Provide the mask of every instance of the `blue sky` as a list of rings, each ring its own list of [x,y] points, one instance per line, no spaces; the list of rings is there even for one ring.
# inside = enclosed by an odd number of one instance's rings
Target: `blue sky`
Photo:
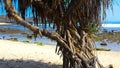
[[[111,9],[108,9],[106,13],[107,15],[105,21],[113,21],[111,22],[116,21],[118,21],[116,22],[120,21],[120,0],[112,0],[114,1],[113,6],[113,11],[112,13]]]

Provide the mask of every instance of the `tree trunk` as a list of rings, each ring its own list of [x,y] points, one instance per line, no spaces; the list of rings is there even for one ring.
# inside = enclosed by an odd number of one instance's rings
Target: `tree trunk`
[[[101,66],[100,64],[97,59],[98,58],[94,55],[93,50],[94,50],[94,46],[93,42],[88,34],[81,30],[78,34],[78,31],[75,30],[71,28],[67,28],[69,29],[65,29],[67,30],[63,32],[65,33],[60,35],[64,38],[67,45],[70,49],[70,50],[69,52],[66,48],[62,47],[60,43],[59,43],[56,45],[60,47],[56,49],[58,49],[58,54],[59,52],[60,51],[61,51],[63,56],[63,68],[96,68],[96,64],[99,68],[103,68],[102,64]]]

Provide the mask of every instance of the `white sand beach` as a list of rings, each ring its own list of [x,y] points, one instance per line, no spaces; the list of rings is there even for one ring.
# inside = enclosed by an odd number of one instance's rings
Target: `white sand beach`
[[[12,23],[0,22],[0,25],[11,25]]]
[[[22,42],[17,42],[5,40],[0,40],[0,68],[62,68],[62,58],[60,58],[60,56],[56,54],[55,53],[55,46],[46,45],[44,46],[39,46],[35,44],[24,43]],[[110,65],[108,64],[112,64],[114,67],[115,68],[120,68],[120,52],[105,51],[101,51],[97,53],[97,55],[101,63],[105,66]]]

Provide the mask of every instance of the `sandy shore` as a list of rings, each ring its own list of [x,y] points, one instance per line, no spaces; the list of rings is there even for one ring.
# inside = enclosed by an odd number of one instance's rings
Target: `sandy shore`
[[[16,42],[5,40],[0,40],[0,68],[62,68],[62,58],[56,54],[55,53],[55,46],[51,46],[47,45],[43,46],[39,46],[35,44],[24,43],[20,42]],[[101,63],[105,66],[110,65],[108,64],[112,64],[114,67],[115,68],[120,68],[120,52],[110,52],[112,51],[108,52],[102,51],[103,52],[99,52],[97,53],[98,57],[99,58]]]
[[[11,23],[0,22],[0,25],[11,25]]]

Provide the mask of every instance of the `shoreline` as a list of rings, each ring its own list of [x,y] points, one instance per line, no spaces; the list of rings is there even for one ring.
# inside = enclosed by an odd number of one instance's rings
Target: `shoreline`
[[[23,68],[36,68],[40,66],[40,68],[61,68],[62,66],[62,58],[60,58],[60,56],[55,53],[55,46],[47,45],[41,46],[37,46],[39,45],[34,44],[19,42],[12,41],[6,40],[0,40],[0,63],[3,63],[1,64],[0,65],[0,67],[5,68],[10,68],[8,67],[3,67],[1,66],[6,66],[7,64],[13,67],[14,68],[16,68],[13,66],[17,66],[19,67],[21,66]],[[120,61],[119,62],[120,58],[120,52],[106,51],[97,51],[96,56],[98,56],[98,58],[100,62],[101,63],[105,66],[109,65],[109,64],[113,65],[114,68],[119,68],[120,64],[119,65]],[[26,63],[24,64],[22,66],[22,63]],[[39,64],[40,63],[42,64]]]

